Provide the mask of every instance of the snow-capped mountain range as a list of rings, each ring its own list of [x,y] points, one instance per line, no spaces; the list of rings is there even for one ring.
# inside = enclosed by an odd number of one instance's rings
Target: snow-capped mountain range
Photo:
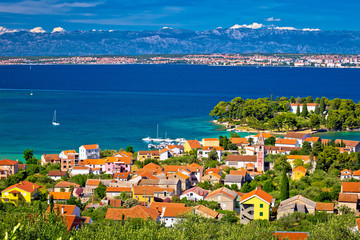
[[[260,23],[251,24],[237,24],[228,28],[219,27],[215,29],[200,31],[196,31],[166,27],[156,30],[132,31],[105,30],[75,31],[67,31],[61,27],[56,27],[51,31],[46,31],[41,27],[36,27],[30,30],[20,29],[8,29],[0,26],[0,55],[4,56],[71,55],[127,55],[150,54],[179,54],[202,53],[325,53],[360,54],[360,31],[325,31],[315,28],[307,28],[299,29],[292,27],[267,26]]]

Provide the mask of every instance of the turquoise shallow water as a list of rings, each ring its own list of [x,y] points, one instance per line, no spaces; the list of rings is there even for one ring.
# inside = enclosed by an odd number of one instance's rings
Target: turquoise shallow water
[[[174,138],[200,139],[204,137],[215,137],[226,134],[219,126],[210,122],[209,112],[220,101],[229,101],[235,97],[250,98],[286,96],[306,96],[336,98],[350,98],[356,101],[360,100],[358,93],[360,69],[275,68],[227,67],[177,65],[64,65],[46,66],[34,65],[30,70],[29,66],[0,66],[0,119],[0,158],[21,159],[23,150],[28,147],[33,148],[38,156],[44,153],[57,153],[65,149],[78,149],[79,145],[98,143],[102,149],[117,149],[132,145],[138,150],[146,149],[147,145],[140,139],[147,136],[156,137],[156,124],[159,124],[159,136],[164,137],[167,131],[167,137]],[[57,110],[57,116],[61,126],[54,127],[51,123],[54,110]],[[351,133],[346,137],[360,141],[360,133]],[[32,89],[34,96],[28,95]]]

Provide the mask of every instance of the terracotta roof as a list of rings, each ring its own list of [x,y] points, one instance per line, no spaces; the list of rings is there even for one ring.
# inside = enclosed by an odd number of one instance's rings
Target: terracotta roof
[[[124,172],[120,173],[114,173],[114,174],[113,178],[126,179],[129,177],[130,173],[128,172]]]
[[[66,200],[70,199],[71,195],[71,192],[49,192],[49,198],[52,194],[54,200]]]
[[[358,195],[356,194],[343,193],[339,193],[339,196],[338,201],[341,202],[346,202],[357,203],[358,201]]]
[[[106,192],[131,192],[131,188],[129,187],[107,187]]]
[[[160,155],[161,154],[165,152],[169,152],[170,150],[166,148],[162,148],[164,149],[159,150]]]
[[[106,163],[112,163],[116,162],[123,163],[129,165],[132,163],[132,157],[107,157],[106,159]]]
[[[203,197],[207,195],[209,191],[203,189],[200,187],[196,186],[194,187],[189,189],[183,192],[181,195],[186,195],[188,193],[192,192],[200,196],[204,196]]]
[[[85,159],[84,161],[83,159],[83,164],[86,165],[105,165],[106,159]]]
[[[360,193],[360,182],[342,182],[342,192],[349,192]]]
[[[98,179],[87,179],[86,186],[98,186],[100,184],[100,180]]]
[[[18,168],[24,170],[26,169],[26,164],[18,164]]]
[[[203,149],[201,150],[213,150],[220,151],[224,151],[223,147],[219,146],[206,146],[201,148]]]
[[[93,149],[98,149],[99,147],[99,145],[97,144],[93,144],[89,145],[83,145],[81,146],[88,150]]]
[[[230,175],[239,175],[244,177],[245,179],[247,172],[246,170],[230,170],[229,176]]]
[[[170,192],[174,192],[174,189],[172,188],[161,188],[157,186],[135,186],[133,187],[134,193],[134,195],[154,195],[155,192],[160,192],[165,191]]]
[[[74,150],[63,150],[62,153],[64,153],[66,156],[70,153],[76,153],[76,151]]]
[[[300,150],[303,148],[299,147],[292,147],[276,146],[265,146],[266,151],[279,151],[283,152],[285,151]]]
[[[360,143],[360,141],[344,140],[342,140],[345,145],[345,146],[350,147],[355,147],[359,145]],[[337,139],[336,138],[335,143],[341,143],[341,139]]]
[[[325,203],[317,202],[316,205],[316,210],[319,211],[334,211],[334,203]]]
[[[283,240],[307,240],[309,235],[309,233],[307,232],[288,232],[278,231],[273,234],[278,238],[276,239]]]
[[[217,138],[204,138],[203,141],[219,141],[219,139]]]
[[[360,170],[355,171],[353,172],[353,176],[360,176]]]
[[[128,157],[132,158],[133,157],[133,153],[124,151],[124,150],[117,152],[113,154],[113,156],[120,155],[122,157]]]
[[[139,174],[141,177],[145,177],[149,179],[155,180],[160,179],[152,174],[153,173],[148,172],[144,172]]]
[[[187,214],[185,213],[191,212],[192,208],[190,207],[165,207],[165,211],[162,212],[162,216],[165,217],[183,217]]]
[[[150,163],[146,165],[142,168],[145,169],[160,170],[161,172],[162,168],[162,167],[154,163]]]
[[[140,151],[139,150],[138,155],[146,155],[159,156],[159,151],[157,150],[153,150],[149,151]]]
[[[14,165],[18,164],[18,161],[11,160],[7,159],[2,159],[4,160],[0,160],[0,166],[5,166]]]
[[[306,133],[292,132],[288,132],[285,136],[285,138],[291,138],[302,139],[307,135],[309,134]]]
[[[221,176],[220,175],[216,173],[211,172],[203,177],[206,179],[209,177],[206,177],[210,175],[213,176],[219,180],[223,177]]]
[[[109,199],[109,205],[113,207],[121,207],[123,204],[122,200],[120,199]]]
[[[218,194],[223,194],[233,199],[235,199],[237,197],[237,193],[233,191],[226,188],[227,187],[224,187],[220,188],[214,191],[209,193],[205,198],[206,199],[207,199]]]
[[[167,148],[170,149],[176,149],[174,148],[182,149],[183,151],[184,147],[183,145],[167,145]]]
[[[321,143],[324,144],[326,144],[330,142],[332,140],[328,139],[321,139]]]
[[[158,211],[150,208],[138,205],[129,209],[108,208],[105,218],[107,219],[114,220],[122,220],[122,216],[123,214],[125,219],[132,218],[141,218],[147,221],[149,217],[154,220],[156,220],[160,214]]]
[[[184,168],[186,166],[176,165],[165,165],[164,170],[166,172],[176,172]]]
[[[195,206],[194,209],[197,211],[199,211],[203,213],[203,214],[211,217],[214,218],[218,217],[219,213],[209,208],[202,205],[197,205],[199,206]]]
[[[201,146],[198,140],[187,140],[188,143],[191,149],[194,149],[201,148]]]
[[[352,174],[351,170],[345,169],[341,171],[341,175],[343,175],[347,176]]]
[[[248,144],[248,142],[247,138],[230,138],[230,141],[234,144]]]
[[[186,206],[185,203],[175,203],[159,202],[153,202],[150,204],[150,208],[156,210],[160,212],[162,212],[163,207],[170,207],[174,208],[175,207],[182,208]]]
[[[177,172],[168,177],[174,177],[172,176],[176,175],[182,178],[187,179],[190,177],[180,172]]]
[[[60,211],[59,212],[61,215],[72,215],[76,207],[76,205],[59,204],[54,204],[54,212]],[[47,213],[51,212],[50,211],[50,204],[47,209]],[[62,209],[64,210],[63,214],[62,213]]]
[[[64,181],[60,181],[62,182],[59,182],[53,187],[58,188],[68,188],[72,186],[74,186],[74,188],[76,188],[80,187],[80,185],[72,182]]]
[[[296,139],[284,139],[278,138],[280,139],[277,139],[275,144],[281,144],[290,145],[294,145],[298,142],[297,141]]]
[[[67,215],[65,216],[65,220],[67,223],[67,228],[68,230],[72,230],[74,228],[81,228],[83,224],[86,220],[86,218],[75,216],[77,215]]]
[[[50,171],[48,172],[48,176],[66,176],[66,172],[57,170],[53,170],[55,171]]]
[[[205,174],[209,174],[211,172],[215,173],[219,175],[221,173],[221,169],[219,168],[208,168],[205,173]]]
[[[60,158],[58,154],[44,154],[43,153],[42,158],[43,156],[46,162],[55,161],[60,161]]]
[[[298,171],[303,173],[306,174],[307,170],[302,166],[298,166],[300,167],[297,167],[291,171],[294,172]]]
[[[256,196],[262,199],[268,203],[270,205],[273,198],[271,195],[262,190],[257,188],[257,189],[254,190],[242,196],[240,200],[241,203],[255,196]]]
[[[253,168],[255,168],[255,165],[251,163],[248,163],[244,166],[246,166],[246,169]]]
[[[264,132],[260,133],[259,133],[256,135],[254,136],[258,138],[260,135],[261,133],[263,137],[265,139],[272,137],[276,137],[274,135]]]
[[[191,168],[201,169],[201,166],[200,165],[196,163],[193,163],[189,165],[186,167],[190,169]]]
[[[225,161],[229,161],[246,162],[257,162],[257,156],[253,155],[227,155],[227,156]]]
[[[316,142],[320,141],[320,138],[318,137],[309,137],[307,138],[303,141],[312,142]]]
[[[40,186],[36,184],[26,181],[22,181],[18,183],[10,186],[2,191],[2,192],[7,191],[8,191],[14,188],[18,188],[30,193],[31,193],[35,190],[39,188],[40,188]]]

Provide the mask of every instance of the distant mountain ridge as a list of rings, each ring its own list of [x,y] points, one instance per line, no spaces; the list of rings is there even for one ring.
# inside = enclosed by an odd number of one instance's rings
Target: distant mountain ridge
[[[66,31],[62,27],[51,33],[47,33],[41,28],[36,28],[29,31],[25,30],[12,31],[0,27],[0,56],[67,56],[90,55],[126,55],[159,54],[226,53],[321,53],[354,54],[360,54],[360,31],[321,31],[317,29],[312,29],[272,28],[266,28],[261,26],[245,25],[234,25],[237,27],[225,28],[219,28],[203,31],[196,31],[170,28],[166,27],[158,30],[147,31]]]

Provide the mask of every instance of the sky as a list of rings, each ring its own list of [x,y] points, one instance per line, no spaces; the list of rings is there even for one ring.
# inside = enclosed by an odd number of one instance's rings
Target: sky
[[[360,30],[359,18],[360,8],[360,1],[356,0],[339,1],[331,0],[199,0],[93,0],[86,1],[77,0],[0,0],[0,26],[11,29],[31,29],[37,27],[41,27],[47,31],[51,31],[54,27],[62,27],[67,31],[78,30],[152,30],[161,28],[165,26],[175,28],[195,30],[202,30],[213,29],[217,27],[230,27],[236,24],[248,24],[257,23],[282,27],[309,28],[318,28],[322,30]]]

